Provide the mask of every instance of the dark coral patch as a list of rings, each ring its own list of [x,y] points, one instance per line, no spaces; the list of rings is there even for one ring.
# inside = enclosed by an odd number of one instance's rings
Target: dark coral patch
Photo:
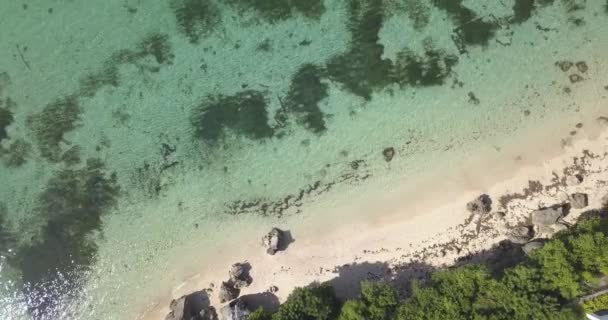
[[[267,101],[265,95],[261,92],[253,90],[246,90],[230,96],[220,95],[207,97],[195,110],[192,120],[196,137],[204,141],[212,143],[218,142],[224,135],[227,129],[252,139],[264,139],[272,136],[274,132],[273,128],[268,124]]]
[[[12,112],[9,109],[0,107],[0,141],[9,137],[8,136],[7,128],[14,120],[14,116]]]
[[[535,8],[535,0],[516,0],[512,8],[513,12],[513,16],[512,21],[515,23],[522,23],[526,21],[531,17],[533,12]]]
[[[476,13],[462,4],[463,0],[433,0],[432,3],[438,8],[446,11],[457,26],[455,30],[459,41],[459,45],[487,45],[490,39],[494,37],[495,33],[499,26],[495,21],[486,21],[480,17],[478,17]]]
[[[36,214],[47,221],[37,238],[32,239],[32,242],[18,248],[14,256],[10,258],[9,263],[21,270],[22,280],[30,285],[26,290],[32,304],[30,307],[37,312],[43,314],[54,307],[59,298],[67,294],[73,295],[77,289],[79,271],[85,270],[94,262],[97,246],[90,237],[92,232],[101,230],[102,222],[101,217],[116,205],[119,192],[116,176],[106,174],[104,165],[99,159],[88,159],[85,167],[78,169],[65,169],[58,172],[47,182],[45,190],[37,198]],[[57,287],[57,282],[63,285]]]
[[[179,31],[187,37],[191,43],[198,43],[202,37],[210,33],[221,20],[221,13],[215,2],[208,0],[170,0],[170,6],[175,16]]]
[[[4,203],[0,202],[0,255],[5,255],[10,251],[8,250],[14,249],[14,245],[16,244],[16,237],[9,222],[8,215],[8,209]]]
[[[393,74],[394,80],[402,86],[408,85],[413,86],[427,86],[440,85],[444,84],[446,78],[451,74],[453,66],[459,61],[457,56],[448,54],[444,51],[433,47],[432,43],[429,42],[425,44],[425,51],[423,56],[418,55],[406,49],[398,53],[395,63]]]
[[[325,8],[323,0],[228,0],[228,2],[243,10],[252,10],[258,13],[261,17],[263,19],[272,23],[285,20],[291,18],[295,13],[299,13],[309,18],[317,19],[321,17],[325,11]]]
[[[41,156],[47,159],[55,162],[60,160],[61,153],[62,153],[60,144],[64,139],[65,134],[75,129],[79,126],[78,122],[82,111],[77,100],[74,96],[66,96],[46,105],[41,112],[32,115],[28,117],[27,122],[35,137]]]
[[[330,79],[342,83],[348,91],[370,101],[372,92],[376,89],[384,88],[390,81],[390,73],[392,66],[391,60],[382,58],[384,47],[378,43],[379,38],[378,34],[383,25],[384,15],[383,0],[352,0],[348,3],[349,17],[349,30],[351,34],[350,49],[345,53],[332,58],[327,64],[327,69]]]
[[[317,66],[310,64],[304,64],[292,78],[290,88],[286,100],[286,106],[288,110],[300,114],[300,121],[309,129],[316,133],[322,132],[326,130],[326,126],[323,113],[319,107],[319,103],[328,96],[328,84],[321,82],[324,75],[324,70]]]
[[[26,163],[26,159],[31,151],[31,145],[22,138],[13,139],[7,149],[0,148],[0,159],[2,157],[3,163],[6,167],[13,168],[19,167]]]
[[[107,86],[116,87],[120,84],[119,66],[126,64],[135,64],[142,70],[146,70],[152,72],[156,72],[160,69],[156,66],[146,65],[140,62],[147,57],[152,57],[160,65],[168,65],[172,64],[174,56],[167,34],[153,33],[143,38],[136,46],[133,50],[126,49],[120,50],[111,55],[104,63],[100,71],[87,75],[80,80],[79,94],[88,97],[92,97],[102,88]]]

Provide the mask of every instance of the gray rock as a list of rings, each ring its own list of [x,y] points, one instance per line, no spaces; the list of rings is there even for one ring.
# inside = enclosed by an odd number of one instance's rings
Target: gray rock
[[[526,243],[531,240],[534,236],[534,232],[532,227],[530,226],[519,226],[512,229],[508,236],[508,239],[512,242],[518,244],[522,244]]]
[[[539,249],[543,247],[545,243],[544,241],[533,241],[526,243],[522,248],[522,249],[526,255],[528,255],[533,251]]]
[[[170,311],[165,318],[165,320],[180,320],[184,319],[184,314],[185,296],[183,296],[176,300],[175,299],[171,301],[170,306]]]
[[[580,185],[583,181],[583,176],[579,174],[574,174],[576,175],[570,175],[566,177],[566,182],[568,186],[573,186]]]
[[[492,201],[490,197],[486,194],[482,194],[474,200],[468,203],[467,204],[467,210],[472,213],[477,214],[486,214],[490,212],[491,210]]]
[[[393,158],[395,155],[395,149],[392,147],[388,147],[384,149],[382,153],[386,162],[390,162]]]
[[[273,228],[268,234],[263,237],[262,241],[263,245],[266,249],[268,254],[273,255],[278,251],[285,247],[285,237],[283,231],[277,228]]]
[[[218,296],[221,303],[226,303],[224,302],[230,301],[238,297],[240,290],[236,288],[231,284],[227,282],[222,282],[221,286],[220,287]]]
[[[236,300],[231,303],[223,307],[220,312],[221,318],[223,320],[246,320],[249,316],[250,312],[244,302],[240,300]]]
[[[545,208],[533,211],[531,214],[531,220],[534,225],[542,226],[546,226],[554,224],[560,218],[564,215],[564,206],[552,206],[554,207]]]
[[[584,208],[588,206],[588,195],[585,193],[575,193],[571,195],[571,204],[572,208],[579,209],[580,209]]]
[[[243,263],[237,263],[232,265],[231,269],[229,272],[230,277],[230,281],[235,289],[240,289],[249,286],[252,281],[252,279],[248,272],[250,268],[249,264]]]
[[[210,306],[207,295],[203,291],[199,291],[183,296],[178,299],[172,301],[170,305],[170,311],[165,318],[165,320],[190,320],[194,319],[205,320],[217,320],[217,315],[214,308]]]

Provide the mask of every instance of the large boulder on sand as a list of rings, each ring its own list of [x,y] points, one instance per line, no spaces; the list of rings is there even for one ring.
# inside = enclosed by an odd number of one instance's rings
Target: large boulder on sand
[[[238,299],[225,306],[220,310],[221,320],[244,320],[249,317],[250,311],[247,307],[245,303],[239,299]]]
[[[588,206],[588,195],[585,193],[573,193],[575,194],[571,194],[570,199],[571,197],[571,204],[572,208],[579,209],[580,209],[584,208]]]
[[[230,301],[236,298],[237,298],[240,293],[240,290],[236,288],[230,283],[226,282],[222,282],[222,283],[219,289],[218,297],[221,303],[226,303],[224,302]]]
[[[530,226],[519,226],[514,228],[509,232],[508,239],[512,242],[518,244],[522,244],[526,243],[531,240],[534,236],[534,231],[532,227]]]
[[[273,255],[278,251],[285,247],[285,236],[283,231],[277,228],[273,228],[269,233],[262,238],[262,243],[266,250],[268,254]]]
[[[534,225],[543,226],[547,226],[556,223],[559,218],[563,217],[565,212],[564,206],[555,206],[547,208],[536,210],[531,213],[531,220]]]
[[[172,300],[170,304],[170,311],[165,318],[165,320],[189,320],[193,319],[206,320],[214,320],[218,318],[214,308],[210,306],[207,295],[202,291],[185,295],[177,299]]]
[[[528,255],[533,251],[539,249],[543,247],[546,241],[536,240],[537,241],[532,241],[525,244],[522,248],[522,249],[526,255]]]
[[[231,266],[231,268],[229,272],[230,280],[234,288],[239,289],[249,286],[252,281],[252,279],[249,273],[250,266],[248,264],[240,263],[236,263]]]
[[[491,210],[492,199],[486,194],[483,194],[467,204],[467,210],[472,213],[477,214],[486,214],[490,212]]]

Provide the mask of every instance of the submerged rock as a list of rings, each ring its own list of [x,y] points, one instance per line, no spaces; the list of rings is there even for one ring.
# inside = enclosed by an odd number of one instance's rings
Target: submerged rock
[[[227,305],[222,308],[220,312],[221,318],[223,320],[245,320],[249,317],[250,311],[247,307],[245,303],[239,299],[234,301]]]
[[[390,162],[393,158],[395,154],[395,151],[393,147],[387,147],[389,148],[385,148],[382,153],[386,162]]]
[[[521,226],[513,228],[508,236],[508,239],[513,243],[522,244],[526,243],[531,240],[534,236],[534,231],[532,227],[530,226]]]
[[[564,206],[560,205],[561,206],[555,206],[547,208],[536,210],[531,213],[531,220],[534,225],[543,226],[547,226],[556,223],[558,219],[564,216]]]
[[[577,68],[581,73],[586,73],[588,70],[588,66],[585,61],[579,61],[575,64]]]
[[[490,212],[491,210],[492,199],[486,194],[482,194],[474,200],[468,203],[467,204],[467,210],[472,213],[477,214],[486,214]]]
[[[278,251],[285,247],[285,236],[283,231],[277,228],[273,228],[269,233],[262,238],[262,242],[263,246],[267,249],[267,254],[274,255]]]
[[[576,209],[580,209],[584,208],[588,206],[588,195],[585,193],[575,193],[571,195],[571,203],[572,207]]]

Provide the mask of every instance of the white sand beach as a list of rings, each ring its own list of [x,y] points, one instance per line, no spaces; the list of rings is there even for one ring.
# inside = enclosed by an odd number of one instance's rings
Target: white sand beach
[[[220,308],[217,293],[220,283],[228,279],[230,265],[237,262],[251,263],[252,284],[241,291],[241,295],[267,292],[271,286],[279,287],[275,295],[283,302],[294,287],[332,280],[339,297],[348,298],[356,295],[359,282],[364,279],[406,277],[409,281],[434,268],[445,268],[455,264],[460,259],[480,253],[507,239],[514,226],[529,224],[529,216],[533,210],[569,201],[570,195],[577,192],[587,193],[590,205],[583,209],[572,209],[563,222],[574,222],[581,212],[598,207],[607,200],[608,166],[608,118],[599,118],[579,126],[578,139],[570,138],[560,146],[555,140],[547,140],[545,147],[525,152],[526,160],[513,153],[507,153],[512,160],[511,164],[489,163],[471,165],[471,171],[461,172],[454,177],[443,177],[449,184],[433,181],[439,186],[435,188],[422,185],[413,199],[399,191],[393,192],[380,202],[360,205],[361,199],[349,199],[350,205],[329,210],[345,210],[352,219],[344,220],[338,226],[332,221],[294,226],[280,225],[291,232],[295,240],[287,249],[272,256],[266,253],[257,238],[246,239],[238,244],[238,248],[226,246],[218,250],[213,260],[174,288],[173,292],[159,293],[157,301],[141,314],[138,319],[163,319],[168,310],[170,300],[195,291],[207,290],[213,307]],[[491,213],[481,216],[467,212],[466,203],[483,193],[488,194],[493,200]],[[537,230],[534,238],[543,238],[567,227],[561,223],[550,229]],[[376,219],[354,213],[358,210],[376,210],[381,212]],[[580,184],[565,181],[576,173],[584,178]],[[531,188],[531,182],[538,182],[539,188]]]

